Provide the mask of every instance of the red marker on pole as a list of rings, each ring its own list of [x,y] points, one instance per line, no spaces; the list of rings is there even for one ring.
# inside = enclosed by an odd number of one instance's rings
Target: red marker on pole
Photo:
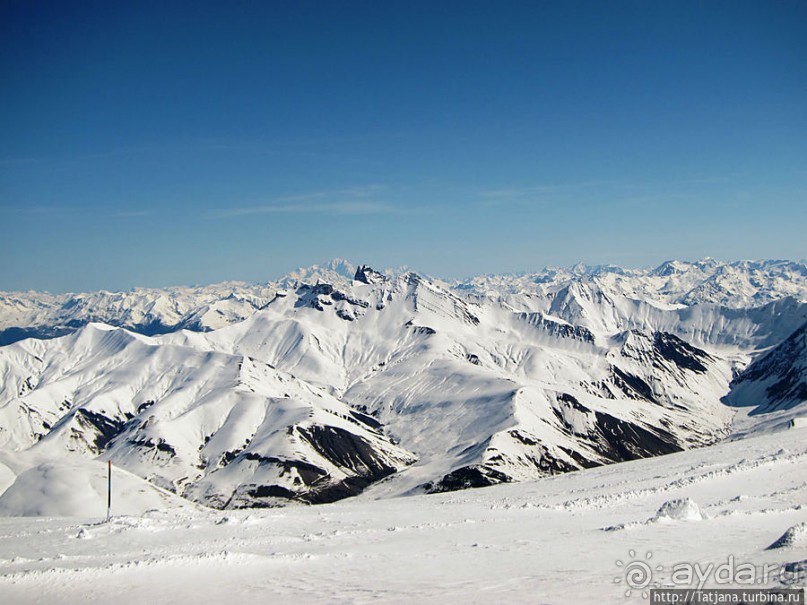
[[[112,472],[112,468],[111,459],[108,462],[108,495],[107,518],[107,522],[110,518],[111,510],[111,492]]]

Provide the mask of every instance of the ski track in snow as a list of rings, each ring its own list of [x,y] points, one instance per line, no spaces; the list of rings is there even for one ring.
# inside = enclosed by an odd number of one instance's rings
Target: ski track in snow
[[[671,566],[681,562],[721,564],[732,554],[738,562],[782,565],[807,559],[804,542],[773,550],[765,549],[790,528],[807,521],[807,429],[793,430],[725,443],[708,448],[566,474],[536,481],[448,493],[376,500],[363,497],[320,506],[219,512],[185,508],[148,511],[140,516],[115,516],[111,519],[41,518],[0,518],[0,603],[155,603],[160,604],[240,602],[351,603],[644,603],[639,594],[627,597],[616,561],[651,552],[653,563],[663,566],[653,579],[669,584]],[[654,519],[663,502],[689,497],[700,509],[704,520]]]

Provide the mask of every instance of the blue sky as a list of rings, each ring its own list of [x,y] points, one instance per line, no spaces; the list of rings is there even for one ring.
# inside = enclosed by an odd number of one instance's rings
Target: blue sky
[[[807,258],[807,6],[806,2],[476,2],[309,2],[50,2],[3,0],[0,9],[0,290],[46,289],[54,292],[213,282],[228,279],[266,281],[295,268],[339,257],[380,266],[406,265],[442,277],[538,269],[548,264],[603,263],[648,267],[669,258]]]

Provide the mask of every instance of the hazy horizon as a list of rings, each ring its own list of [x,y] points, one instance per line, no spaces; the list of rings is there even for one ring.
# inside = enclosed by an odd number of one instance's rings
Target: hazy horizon
[[[578,267],[594,268],[605,267],[617,267],[628,270],[647,271],[655,269],[668,262],[695,263],[710,260],[728,264],[745,262],[756,263],[776,262],[795,263],[807,266],[807,259],[717,259],[713,257],[691,258],[671,258],[655,263],[640,266],[620,265],[616,263],[586,263],[581,261],[565,265],[549,264],[527,268],[523,270],[482,272],[453,276],[440,275],[419,270],[419,268],[406,263],[390,266],[376,264],[362,260],[357,261],[339,257],[305,266],[298,266],[283,273],[253,280],[227,279],[209,282],[152,284],[136,284],[126,288],[101,288],[82,290],[59,290],[39,289],[17,290],[0,290],[1,293],[26,292],[34,292],[47,293],[56,296],[66,294],[78,294],[103,291],[112,292],[126,292],[141,289],[147,290],[151,289],[158,290],[177,288],[202,288],[230,283],[257,285],[276,282],[297,272],[316,268],[327,269],[330,264],[336,262],[345,262],[357,268],[363,265],[384,273],[406,270],[426,277],[450,283],[455,283],[483,276],[514,276],[527,275],[553,269],[572,270]]]

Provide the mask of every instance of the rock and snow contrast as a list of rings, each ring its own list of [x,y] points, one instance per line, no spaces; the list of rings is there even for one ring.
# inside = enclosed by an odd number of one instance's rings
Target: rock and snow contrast
[[[785,261],[723,263],[708,259],[692,263],[672,261],[650,270],[578,266],[518,276],[484,276],[450,284],[403,269],[382,271],[341,261],[300,270],[272,283],[64,295],[5,293],[0,302],[0,515],[97,516],[104,497],[105,461],[113,461],[116,479],[116,519],[106,525],[5,520],[0,588],[18,596],[51,575],[75,589],[53,594],[67,602],[82,598],[81,577],[94,584],[104,567],[125,584],[134,571],[189,578],[205,566],[232,570],[223,586],[252,597],[261,593],[358,603],[381,597],[468,601],[480,591],[525,602],[563,602],[561,576],[594,599],[614,560],[630,548],[664,550],[670,531],[697,537],[704,526],[715,539],[702,547],[713,557],[738,543],[753,557],[803,521],[807,479],[802,427],[807,409],[807,265]],[[427,583],[406,593],[407,576],[456,552],[441,585]],[[20,550],[17,537],[41,531],[49,536],[40,545]],[[91,557],[89,543],[102,544],[109,557]],[[292,578],[303,562],[312,582]],[[359,498],[326,507],[298,506],[333,502],[355,495]],[[260,568],[285,580],[257,580]],[[337,574],[352,575],[332,595]],[[579,570],[584,577],[556,575],[558,569]],[[407,571],[405,549],[415,558]],[[488,490],[458,491],[506,483]],[[607,561],[592,560],[599,548]]]
[[[803,586],[807,567],[807,429],[795,429],[699,449],[554,476],[539,481],[499,485],[483,489],[377,500],[363,496],[321,506],[221,511],[203,509],[166,494],[124,492],[117,496],[121,507],[107,523],[103,519],[105,501],[75,503],[82,518],[0,518],[0,597],[4,604],[37,602],[70,605],[83,602],[172,605],[211,603],[461,604],[474,603],[556,604],[644,604],[650,587],[696,588],[702,581],[705,587],[784,587]],[[101,492],[105,479],[101,464],[87,483]],[[629,569],[644,565],[652,572],[644,583],[629,575]],[[115,470],[114,480],[123,484],[130,476]],[[679,572],[692,569],[691,580]]]
[[[0,292],[0,346],[28,337],[46,337],[65,334],[91,322],[100,322],[151,335],[179,330],[208,331],[236,323],[264,308],[274,299],[278,291],[291,289],[300,284],[349,284],[356,274],[356,267],[346,260],[336,259],[326,264],[298,270],[274,282],[254,285],[237,282],[228,282],[201,287],[179,287],[164,289],[137,288],[127,292],[99,292],[57,295],[35,292]],[[535,274],[484,276],[444,285],[455,291],[485,295],[502,300],[513,299],[519,307],[535,297],[545,298],[572,284],[588,284],[604,295],[644,301],[663,308],[709,303],[735,308],[753,308],[788,297],[804,301],[807,290],[807,270],[803,262],[777,261],[722,263],[711,258],[693,263],[669,261],[652,270],[625,269],[615,266],[595,266],[577,265],[571,268],[549,268]],[[364,277],[383,276],[370,270]],[[399,269],[386,274],[403,274],[406,269]]]

